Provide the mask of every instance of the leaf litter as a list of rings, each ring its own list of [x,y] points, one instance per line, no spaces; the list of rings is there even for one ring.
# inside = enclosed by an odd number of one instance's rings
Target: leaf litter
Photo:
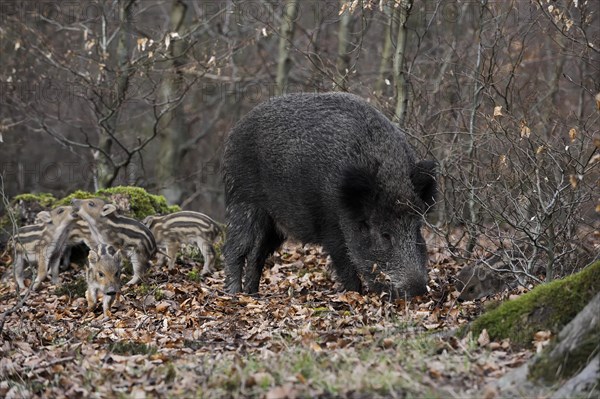
[[[459,267],[450,256],[431,249],[429,293],[422,297],[390,303],[373,294],[364,295],[342,291],[330,272],[330,260],[319,247],[287,242],[270,260],[264,272],[258,296],[228,295],[223,291],[223,270],[201,281],[189,280],[188,273],[202,265],[185,258],[174,271],[154,267],[143,286],[125,288],[113,307],[110,319],[103,317],[101,306],[88,313],[83,295],[64,288],[82,278],[83,269],[75,265],[61,274],[62,285],[54,286],[48,281],[15,312],[8,316],[0,340],[0,397],[108,397],[125,395],[138,398],[164,396],[293,398],[298,397],[404,397],[409,396],[458,397],[475,394],[490,381],[525,362],[533,351],[513,351],[509,341],[491,342],[485,331],[478,337],[462,337],[454,333],[482,311],[482,302],[459,302],[451,279]],[[16,305],[15,284],[9,278],[0,284],[0,313]],[[0,264],[0,272],[10,271],[10,265]]]

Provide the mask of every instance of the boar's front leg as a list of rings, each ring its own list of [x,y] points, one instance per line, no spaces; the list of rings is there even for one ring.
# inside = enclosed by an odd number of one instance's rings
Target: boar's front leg
[[[25,289],[24,276],[24,268],[25,260],[23,255],[20,251],[16,255],[14,262],[14,272],[16,281],[21,291]],[[22,291],[21,294],[23,294]]]
[[[324,248],[331,257],[333,266],[338,280],[346,290],[362,293],[362,285],[358,274],[356,268],[348,256],[348,250],[344,241],[342,232],[338,231],[333,237],[327,238],[323,244]]]

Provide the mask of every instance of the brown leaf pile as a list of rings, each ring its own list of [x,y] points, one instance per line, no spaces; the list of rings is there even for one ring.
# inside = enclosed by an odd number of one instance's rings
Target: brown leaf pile
[[[438,252],[430,254],[435,261],[430,273],[430,294],[408,301],[387,302],[376,296],[340,291],[329,271],[329,260],[320,248],[288,243],[272,259],[272,267],[265,269],[258,296],[228,295],[223,292],[223,272],[219,271],[203,281],[191,281],[192,270],[202,266],[186,259],[177,271],[154,270],[142,286],[125,288],[112,309],[112,318],[105,319],[100,306],[95,312],[87,312],[85,298],[47,282],[6,320],[0,343],[0,397],[98,397],[128,395],[133,397],[160,396],[240,397],[253,396],[272,398],[337,395],[353,397],[378,396],[402,397],[407,392],[421,393],[423,385],[433,392],[446,389],[455,392],[469,392],[485,383],[485,378],[496,377],[522,362],[528,353],[512,353],[509,343],[494,343],[483,337],[454,338],[449,332],[473,318],[480,310],[478,303],[457,304],[458,293],[449,282],[457,266]],[[0,313],[16,305],[15,284],[9,279],[0,286]],[[73,264],[73,269],[60,275],[65,285],[81,279],[82,269]],[[3,265],[0,271],[5,272],[10,267]]]

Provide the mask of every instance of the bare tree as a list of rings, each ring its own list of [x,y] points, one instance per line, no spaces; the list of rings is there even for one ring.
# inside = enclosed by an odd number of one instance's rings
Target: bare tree
[[[182,155],[181,147],[186,138],[184,120],[185,116],[179,106],[170,110],[163,119],[164,123],[159,130],[158,141],[160,147],[156,175],[161,194],[165,196],[170,203],[179,203],[183,192],[181,185],[177,179]],[[161,92],[161,101],[166,104],[174,100],[180,95],[179,90],[186,85],[181,70],[184,65],[182,57],[185,52],[183,40],[175,40],[168,49],[169,58],[165,61],[165,70],[169,75],[162,83]],[[180,0],[174,0],[172,5],[170,19],[170,30],[168,35],[178,38],[184,35],[184,22],[187,10],[187,6]]]
[[[413,4],[412,0],[401,0],[397,8],[398,29],[396,47],[393,60],[393,75],[395,83],[396,93],[396,107],[394,116],[396,121],[400,126],[404,125],[407,109],[408,102],[407,83],[407,78],[405,69],[406,49],[408,31],[406,26],[410,13]]]
[[[336,68],[338,77],[336,81],[335,88],[336,90],[347,91],[348,76],[350,72],[349,35],[349,29],[352,16],[351,10],[347,9],[347,3],[345,0],[341,0],[341,17],[338,32],[338,46]]]
[[[292,61],[290,57],[289,52],[294,35],[296,20],[298,16],[298,0],[292,0],[286,3],[283,17],[281,21],[281,25],[279,43],[278,59],[276,83],[278,95],[287,92],[289,77]]]

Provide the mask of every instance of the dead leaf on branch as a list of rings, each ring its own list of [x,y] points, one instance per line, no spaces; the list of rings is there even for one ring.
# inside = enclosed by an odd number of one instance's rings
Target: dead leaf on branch
[[[503,116],[502,111],[502,106],[496,106],[494,107],[493,116],[496,117]]]
[[[571,128],[569,131],[569,137],[572,143],[573,142],[576,140],[577,136],[577,130],[575,128]]]
[[[525,121],[521,121],[520,127],[521,127],[520,133],[520,137],[523,138],[529,138],[531,134],[531,130],[530,129],[527,125]]]

